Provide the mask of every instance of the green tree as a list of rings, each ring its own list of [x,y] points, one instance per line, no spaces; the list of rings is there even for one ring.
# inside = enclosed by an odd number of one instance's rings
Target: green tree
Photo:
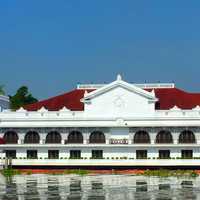
[[[14,96],[10,96],[10,105],[11,109],[15,110],[19,109],[19,108],[32,103],[38,102],[38,100],[37,99],[33,97],[31,93],[29,93],[28,88],[29,87],[23,86],[19,88]]]
[[[4,85],[0,85],[0,95],[5,95]]]

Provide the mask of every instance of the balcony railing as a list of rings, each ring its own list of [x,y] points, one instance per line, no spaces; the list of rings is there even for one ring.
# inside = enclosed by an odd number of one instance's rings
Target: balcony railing
[[[110,139],[109,143],[112,144],[128,144],[128,139]]]

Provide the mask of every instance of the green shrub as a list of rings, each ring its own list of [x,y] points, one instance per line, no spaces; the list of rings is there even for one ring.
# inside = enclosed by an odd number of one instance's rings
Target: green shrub
[[[81,169],[72,169],[70,170],[66,170],[62,173],[67,174],[74,174],[84,176],[82,175],[86,175],[90,172],[89,171]]]
[[[164,169],[161,169],[157,170],[146,170],[144,173],[145,176],[153,176],[166,177],[173,176],[177,177],[182,176],[197,177],[199,175],[193,170],[170,170]]]
[[[15,169],[9,168],[5,169],[4,168],[1,172],[5,177],[9,177],[20,174],[20,171]]]

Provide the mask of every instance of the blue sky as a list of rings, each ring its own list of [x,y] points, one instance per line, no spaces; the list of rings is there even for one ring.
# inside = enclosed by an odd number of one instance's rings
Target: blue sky
[[[200,1],[172,0],[167,1],[153,0],[142,0],[138,1],[130,0],[83,0],[16,0],[2,1],[0,3],[0,69],[1,77],[0,84],[6,85],[6,90],[8,94],[13,94],[20,85],[27,85],[36,98],[42,99],[62,93],[74,88],[78,82],[85,83],[94,83],[109,82],[115,79],[117,74],[121,73],[124,79],[131,82],[169,82],[174,81],[178,87],[191,91],[200,92]]]

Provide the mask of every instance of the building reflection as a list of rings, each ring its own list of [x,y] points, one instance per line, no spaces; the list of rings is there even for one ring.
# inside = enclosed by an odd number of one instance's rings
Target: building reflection
[[[48,176],[35,175],[31,176],[17,176],[6,180],[3,176],[0,180],[0,200],[65,200],[108,200],[112,199],[119,200],[123,199],[126,200],[170,200],[174,199],[189,200],[196,200],[200,199],[199,184],[195,179],[189,179],[186,181],[182,181],[173,182],[173,186],[169,180],[165,181],[158,179],[141,179],[139,178],[135,179],[134,177],[112,176],[107,177],[87,176],[82,177],[78,176]],[[128,177],[132,180],[130,182],[126,181]],[[120,180],[124,178],[123,182]]]
[[[97,182],[93,181],[92,183],[91,181],[91,187],[90,194],[88,196],[88,200],[105,200],[105,197],[103,189],[103,183],[99,182]]]
[[[48,183],[47,194],[48,198],[47,196],[47,200],[61,200],[59,189],[59,184],[57,179],[48,179]]]
[[[82,181],[78,180],[71,179],[70,182],[70,187],[69,185],[70,191],[70,193],[68,197],[67,196],[67,200],[81,200],[81,190],[82,192],[81,186],[81,182]]]
[[[136,192],[134,194],[135,200],[149,200],[151,199],[148,193],[148,186],[146,181],[136,181]]]
[[[2,198],[2,200],[18,200],[18,195],[16,195],[17,193],[17,184],[13,182],[12,183],[12,179],[8,180],[7,180],[5,184],[5,193]]]
[[[25,195],[25,200],[29,200],[30,199],[30,195],[32,199],[36,200],[40,200],[40,199],[39,195],[40,196],[37,189],[37,180],[33,180],[35,181],[27,181],[26,186],[26,191],[24,197]]]
[[[171,196],[170,198],[171,194],[170,191],[171,187],[170,184],[159,184],[158,187],[159,190],[157,194],[156,195],[156,200],[172,200]]]
[[[179,195],[180,196],[182,197],[182,200],[188,200],[188,199],[192,200],[196,200],[197,198],[197,196],[194,190],[193,186],[193,182],[191,181],[182,181],[181,185],[181,189]]]

